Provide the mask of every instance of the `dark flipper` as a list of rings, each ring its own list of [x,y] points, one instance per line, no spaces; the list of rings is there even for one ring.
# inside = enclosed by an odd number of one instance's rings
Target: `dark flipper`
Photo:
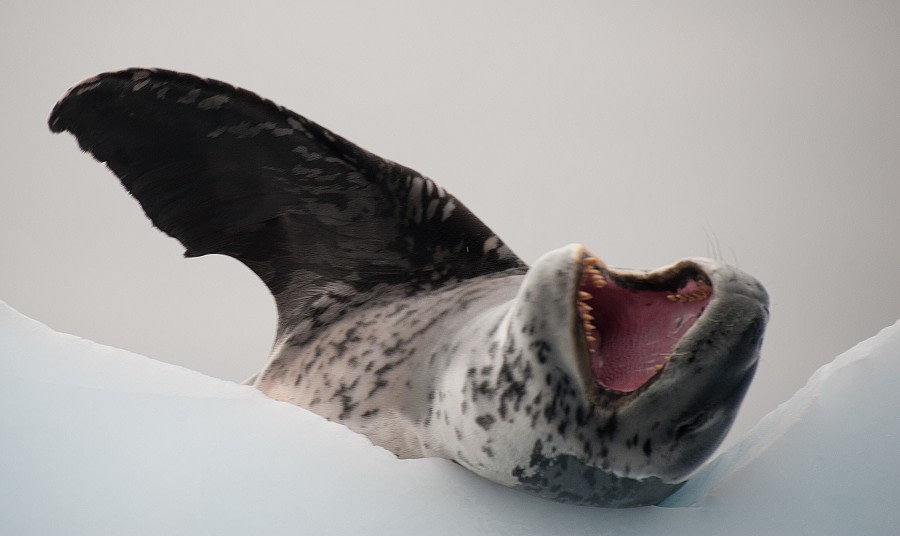
[[[217,81],[164,70],[133,69],[97,76],[70,90],[54,109],[48,122],[53,132],[71,131],[84,149],[109,166],[159,229],[181,241],[190,257],[216,252],[238,258],[260,276],[276,297],[285,327],[286,309],[324,313],[322,305],[398,285],[411,292],[485,274],[526,267],[491,231],[452,196],[413,170],[375,156],[314,123],[252,93]]]

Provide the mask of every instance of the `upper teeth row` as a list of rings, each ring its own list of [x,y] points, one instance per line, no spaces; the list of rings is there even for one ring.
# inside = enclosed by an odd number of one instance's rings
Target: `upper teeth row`
[[[712,293],[712,291],[705,283],[697,281],[701,289],[685,294],[670,294],[666,296],[669,301],[676,302],[701,301],[707,299]]]
[[[598,258],[591,256],[583,258],[584,274],[591,279],[592,283],[599,288],[605,287],[607,283],[597,266],[603,267],[605,265]]]
[[[587,339],[590,351],[595,352],[595,347],[592,343],[597,341],[595,334],[597,331],[593,323],[594,317],[589,313],[594,309],[586,302],[594,296],[589,292],[579,290],[577,304]],[[583,259],[584,276],[589,278],[595,287],[600,288],[604,287],[607,283],[597,266],[603,266],[603,263],[597,257],[589,256]]]
[[[596,332],[596,328],[593,324],[594,317],[589,312],[591,308],[582,302],[579,303],[580,316],[582,320],[586,338],[589,343],[593,343],[597,341],[597,337],[594,335]],[[593,353],[595,350],[593,346],[589,344],[589,348]]]

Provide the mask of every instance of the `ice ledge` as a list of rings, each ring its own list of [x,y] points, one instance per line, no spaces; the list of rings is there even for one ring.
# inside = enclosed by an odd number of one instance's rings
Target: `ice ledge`
[[[0,303],[0,425],[4,431],[0,443],[0,518],[8,534],[604,534],[891,534],[900,524],[900,510],[893,505],[900,489],[900,392],[895,383],[900,374],[900,322],[823,366],[793,398],[766,417],[743,440],[700,471],[666,506],[619,511],[574,507],[539,500],[486,482],[448,462],[433,459],[401,461],[357,435],[302,409],[268,399],[255,390],[54,331]]]

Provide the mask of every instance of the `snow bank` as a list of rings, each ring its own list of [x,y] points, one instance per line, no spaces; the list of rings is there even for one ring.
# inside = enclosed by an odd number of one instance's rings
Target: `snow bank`
[[[9,534],[549,534],[732,534],[894,534],[900,524],[900,510],[893,504],[900,493],[900,390],[893,384],[900,375],[900,322],[821,368],[805,388],[765,419],[742,442],[699,471],[696,477],[663,506],[618,511],[568,506],[540,500],[487,482],[444,460],[399,460],[352,432],[304,410],[266,398],[255,390],[53,331],[0,303],[0,484],[2,532]]]

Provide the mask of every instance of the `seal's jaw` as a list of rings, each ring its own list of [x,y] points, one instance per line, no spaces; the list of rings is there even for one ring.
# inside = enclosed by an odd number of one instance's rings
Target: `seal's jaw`
[[[586,349],[581,351],[587,362],[586,368],[598,388],[609,394],[624,394],[634,392],[649,384],[660,374],[677,350],[679,342],[703,314],[714,293],[709,278],[700,267],[690,261],[683,261],[664,269],[649,273],[613,270],[607,267],[594,256],[585,253],[578,268],[578,287],[573,301],[577,312],[574,330]]]

